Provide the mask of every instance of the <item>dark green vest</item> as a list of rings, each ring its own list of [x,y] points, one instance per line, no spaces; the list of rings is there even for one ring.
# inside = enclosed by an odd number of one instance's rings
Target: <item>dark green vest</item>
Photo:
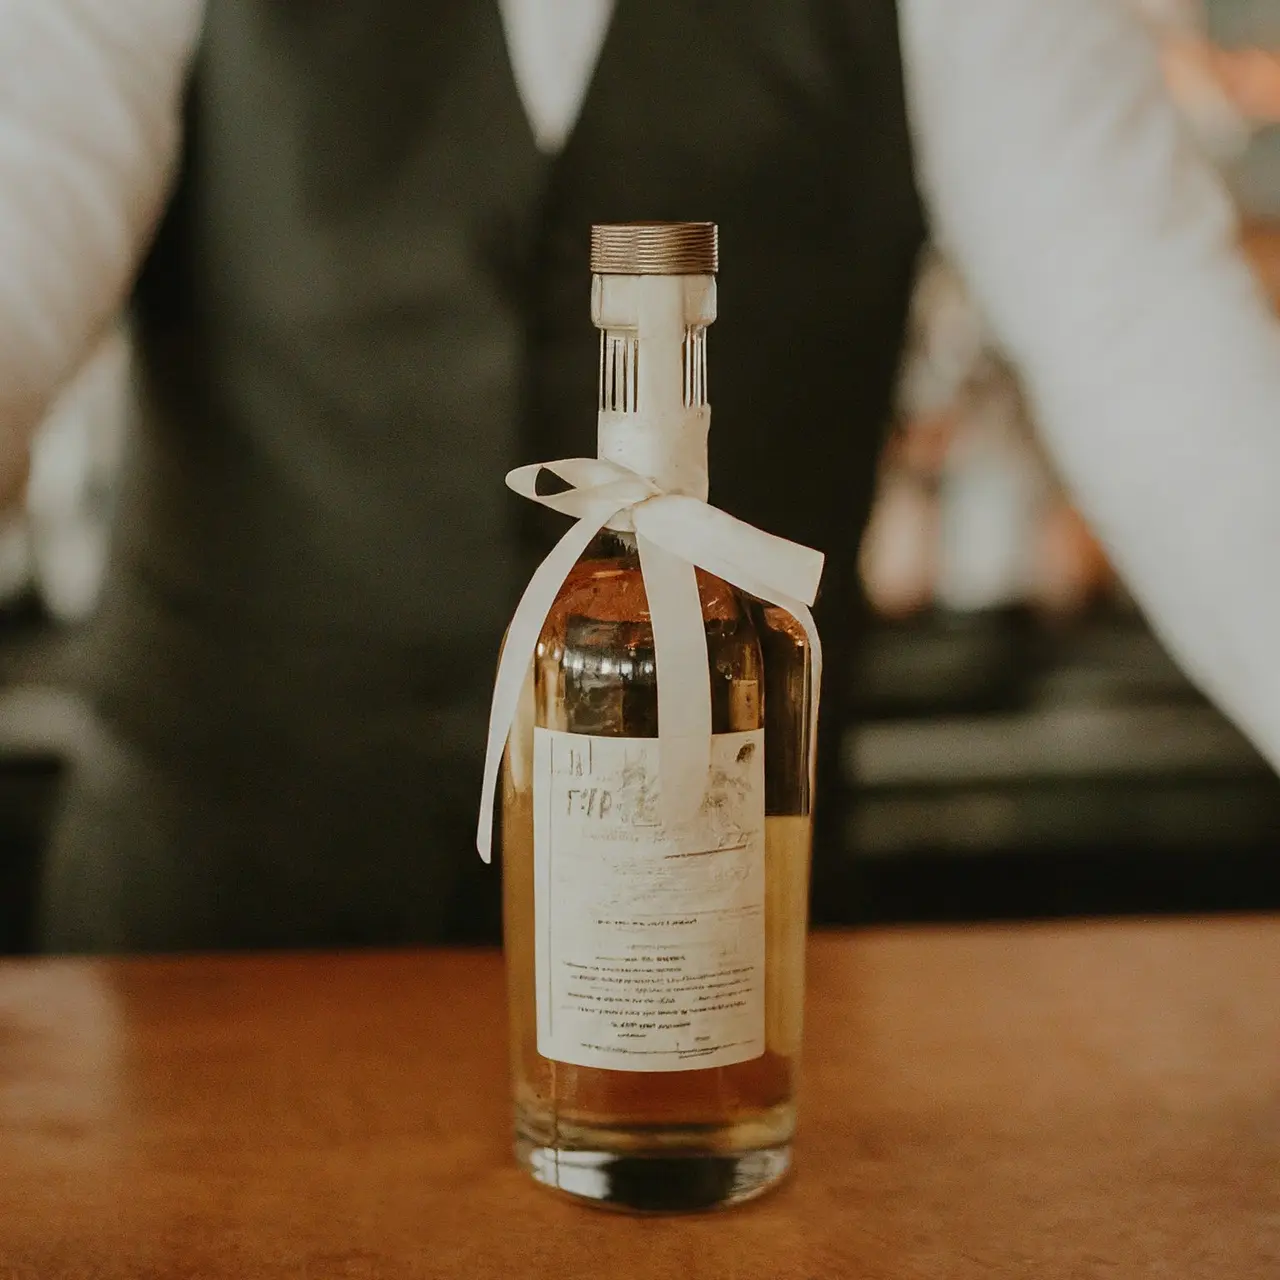
[[[594,451],[595,335],[589,320],[588,225],[601,219],[712,218],[722,226],[721,318],[712,334],[713,501],[767,528],[821,546],[830,556],[823,614],[836,677],[852,631],[854,554],[896,362],[921,220],[911,176],[894,11],[888,2],[621,0],[576,131],[556,161],[538,156],[517,97],[494,1],[211,0],[192,99],[187,172],[140,289],[141,414],[111,581],[96,632],[93,694],[110,744],[74,786],[48,881],[48,936],[53,945],[151,947],[390,942],[493,931],[497,876],[481,872],[470,844],[488,694],[499,636],[545,531],[503,489],[502,474],[518,461]],[[839,679],[830,682],[828,723],[839,721]]]

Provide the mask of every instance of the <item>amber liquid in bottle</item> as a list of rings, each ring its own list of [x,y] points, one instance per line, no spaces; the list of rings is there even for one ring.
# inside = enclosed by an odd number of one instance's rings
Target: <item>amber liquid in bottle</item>
[[[765,760],[765,1052],[746,1062],[687,1070],[636,1072],[573,1065],[540,1056],[537,1032],[534,865],[534,726],[599,737],[655,738],[658,731],[654,649],[646,596],[633,536],[605,531],[596,538],[564,585],[541,634],[520,713],[509,742],[503,782],[504,898],[517,1155],[536,1180],[596,1202],[634,1210],[692,1210],[746,1200],[779,1180],[789,1168],[801,1032],[810,845],[809,744],[810,657],[803,630],[787,612],[762,603],[707,573],[698,573],[711,679],[714,734],[763,729]]]
[[[691,728],[677,724],[664,749],[659,736],[658,664],[648,598],[630,515],[612,516],[567,577],[543,625],[507,748],[503,785],[504,896],[517,1157],[536,1180],[591,1202],[640,1211],[695,1210],[746,1200],[780,1180],[790,1165],[801,1029],[810,833],[811,657],[804,631],[791,616],[698,569],[696,577],[708,662],[712,738],[705,787],[691,787],[687,756],[663,756]],[[708,492],[706,334],[716,315],[716,237],[711,223],[603,225],[592,229],[592,318],[600,332],[598,456],[672,495],[705,501]]]

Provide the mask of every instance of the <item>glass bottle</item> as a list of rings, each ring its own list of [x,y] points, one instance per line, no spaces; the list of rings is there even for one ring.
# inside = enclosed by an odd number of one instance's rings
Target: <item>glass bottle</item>
[[[696,1210],[751,1198],[783,1178],[790,1164],[801,1031],[810,844],[810,652],[797,620],[701,570],[697,572],[712,692],[713,747],[707,794],[697,818],[673,832],[656,804],[658,711],[653,635],[634,534],[608,527],[597,536],[566,580],[543,627],[507,750],[503,779],[503,876],[517,1156],[536,1180],[579,1197],[627,1210]],[[706,498],[706,327],[715,317],[716,231],[711,224],[629,224],[593,229],[593,316],[600,331],[600,454],[643,472],[666,490]]]

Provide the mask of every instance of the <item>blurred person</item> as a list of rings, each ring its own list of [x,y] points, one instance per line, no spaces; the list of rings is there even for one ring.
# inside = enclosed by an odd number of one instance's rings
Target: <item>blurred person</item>
[[[44,943],[55,950],[385,943],[493,936],[498,878],[479,867],[471,841],[495,647],[539,541],[500,482],[510,464],[593,451],[595,338],[587,304],[587,227],[596,220],[711,218],[722,225],[722,311],[715,335],[714,501],[771,531],[831,550],[850,546],[867,515],[927,207],[936,234],[1024,378],[1056,465],[1175,656],[1275,762],[1280,759],[1280,602],[1270,562],[1280,539],[1280,333],[1241,254],[1232,208],[1220,181],[1185,137],[1138,19],[1110,0],[724,0],[696,6],[665,0],[305,0],[0,0],[0,478],[15,492],[29,435],[54,392],[129,299],[137,347],[132,441],[109,579],[95,624],[89,691],[100,729],[78,766],[45,876]],[[820,617],[830,648],[814,900],[821,907],[839,839],[838,780],[845,662],[859,615],[853,555],[831,559]]]

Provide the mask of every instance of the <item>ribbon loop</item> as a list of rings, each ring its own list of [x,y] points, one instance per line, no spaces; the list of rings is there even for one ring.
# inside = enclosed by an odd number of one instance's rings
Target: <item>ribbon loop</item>
[[[645,503],[634,512],[636,530],[647,538],[756,596],[768,599],[771,591],[785,589],[788,595],[812,607],[816,597],[825,557],[816,550],[767,533],[708,504],[683,495],[663,495]],[[747,586],[739,579],[752,579],[760,588]]]
[[[556,596],[572,568],[601,529],[623,516],[633,521],[653,630],[657,676],[661,801],[666,819],[675,823],[696,812],[704,796],[712,730],[710,674],[695,568],[702,568],[759,599],[786,609],[804,628],[811,652],[809,785],[812,789],[822,651],[809,607],[815,599],[823,564],[822,553],[764,532],[691,496],[666,493],[644,476],[608,459],[573,458],[515,468],[505,482],[518,495],[570,516],[576,521],[535,571],[512,617],[500,656],[490,714],[477,839],[481,859],[489,863],[498,774],[532,656]],[[555,494],[538,494],[537,481],[545,469],[571,487]]]

